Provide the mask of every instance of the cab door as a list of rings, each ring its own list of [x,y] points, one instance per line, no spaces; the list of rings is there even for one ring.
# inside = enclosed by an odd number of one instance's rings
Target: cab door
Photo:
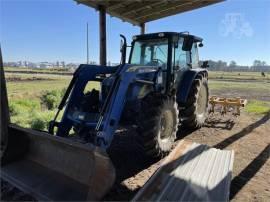
[[[178,86],[177,85],[181,80],[184,72],[189,69],[190,56],[189,51],[186,51],[182,50],[183,43],[184,39],[182,38],[177,39],[179,40],[174,40],[172,48],[173,48],[172,53],[172,65],[174,73],[174,87]]]

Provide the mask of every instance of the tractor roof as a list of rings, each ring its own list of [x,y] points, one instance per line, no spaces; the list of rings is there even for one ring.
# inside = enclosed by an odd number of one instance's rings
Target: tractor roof
[[[188,37],[193,37],[194,41],[197,42],[202,42],[203,40],[203,39],[197,36],[189,34],[188,32],[179,32],[181,33],[175,32],[160,32],[156,33],[152,33],[140,35],[136,35],[132,38],[136,40],[140,39],[142,40],[146,39],[144,40],[155,38],[162,37],[177,36],[185,38]]]

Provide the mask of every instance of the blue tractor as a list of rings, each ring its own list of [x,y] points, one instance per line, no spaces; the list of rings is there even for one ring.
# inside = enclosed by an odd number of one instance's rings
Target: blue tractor
[[[122,55],[121,64],[117,66],[100,66],[84,64],[80,65],[76,71],[59,106],[59,110],[54,120],[50,122],[49,132],[57,136],[66,137],[76,137],[76,140],[86,144],[90,143],[105,150],[109,148],[114,137],[115,132],[120,126],[123,127],[133,124],[136,128],[138,133],[136,140],[142,151],[147,156],[151,158],[156,158],[162,156],[170,151],[176,138],[176,134],[179,127],[196,128],[201,127],[205,120],[207,115],[208,99],[209,94],[208,89],[208,84],[207,61],[199,66],[198,47],[202,47],[202,39],[188,33],[162,32],[134,36],[131,45],[130,55],[127,63],[126,60],[126,53],[127,45],[125,37],[121,35],[123,39],[121,50]],[[60,122],[56,122],[59,112],[64,109],[64,113]]]
[[[100,199],[107,193],[114,183],[116,176],[114,160],[110,152],[114,145],[118,146],[121,142],[118,135],[120,130],[127,128],[136,128],[135,143],[139,156],[143,159],[157,159],[168,153],[172,149],[178,128],[200,128],[206,119],[208,106],[207,61],[199,67],[198,48],[202,46],[202,39],[187,33],[164,32],[134,36],[131,46],[129,61],[126,63],[126,53],[127,45],[124,36],[121,50],[122,54],[121,64],[114,67],[82,64],[75,72],[73,77],[60,104],[54,120],[50,122],[48,133],[21,128],[11,124],[1,143],[1,177],[40,200],[81,201],[81,200],[94,201]],[[0,72],[2,77],[3,71],[0,59]],[[59,114],[63,115],[61,121],[57,122]],[[63,113],[59,113],[62,109]]]

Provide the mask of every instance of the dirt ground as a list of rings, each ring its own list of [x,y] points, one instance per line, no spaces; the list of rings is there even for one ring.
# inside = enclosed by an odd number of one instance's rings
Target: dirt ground
[[[198,130],[194,131],[185,131],[179,132],[178,141],[184,139],[199,143],[205,144],[220,149],[235,150],[235,156],[233,172],[233,178],[231,184],[230,199],[233,201],[270,201],[270,162],[269,158],[270,154],[270,112],[262,116],[252,116],[243,112],[240,117],[235,117],[230,114],[223,116],[216,114],[209,116],[205,126]],[[128,151],[124,151],[119,159],[123,160],[121,164],[118,162],[117,170],[121,176],[111,191],[103,200],[130,200],[138,190],[156,170],[163,160],[142,165],[139,158],[133,158],[137,155],[130,154],[130,147]],[[124,172],[126,176],[122,176]]]
[[[233,173],[233,178],[231,184],[231,188],[230,197],[232,201],[270,201],[270,162],[269,158],[270,154],[270,113],[260,116],[255,116],[242,112],[241,117],[235,117],[231,115],[222,116],[219,114],[210,115],[204,127],[195,131],[190,131],[180,130],[178,140],[184,139],[222,149],[235,150],[235,157]],[[121,146],[111,152],[111,156],[116,167],[117,177],[115,184],[109,193],[104,197],[104,201],[110,200],[125,201],[130,200],[156,170],[160,165],[163,160],[149,162],[145,162],[143,156],[135,152],[134,138],[132,135],[127,137],[122,137],[117,141]],[[11,186],[5,182],[1,182],[1,200],[29,200],[33,201],[34,199]]]
[[[259,117],[252,116],[246,113],[242,113],[240,117],[231,119],[233,118],[230,116],[225,116],[215,115],[208,120],[204,127],[188,135],[184,138],[189,140],[222,149],[235,150],[235,156],[233,172],[233,178],[231,184],[230,199],[234,201],[270,201],[270,162],[269,158],[270,154],[270,110],[269,113]],[[220,118],[216,117],[220,116]]]

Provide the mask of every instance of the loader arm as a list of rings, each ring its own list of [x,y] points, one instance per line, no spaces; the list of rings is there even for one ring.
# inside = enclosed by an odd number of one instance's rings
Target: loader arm
[[[116,129],[117,129],[118,125],[120,119],[125,105],[126,97],[127,92],[131,83],[135,82],[135,80],[137,73],[127,71],[130,65],[123,64],[116,68],[112,67],[104,67],[89,65],[81,65],[79,69],[75,74],[61,103],[60,102],[59,110],[63,109],[63,103],[66,103],[68,97],[68,103],[60,123],[56,123],[54,120],[52,126],[57,126],[58,128],[56,135],[64,137],[68,137],[70,129],[77,124],[81,126],[85,127],[95,135],[94,139],[92,143],[97,146],[103,148],[104,150],[109,147]],[[113,82],[111,86],[108,94],[102,105],[98,120],[92,122],[83,120],[79,120],[73,117],[72,114],[74,110],[80,108],[81,102],[84,95],[84,90],[88,82],[96,81],[98,76],[102,74],[112,74]],[[50,131],[54,131],[51,128]]]
[[[125,104],[127,91],[131,83],[135,81],[136,74],[132,72],[124,72],[121,76],[116,78],[115,83],[115,85],[113,85],[113,90],[111,98],[110,96],[110,101],[106,110],[104,114],[104,118],[101,114],[102,123],[101,125],[103,126],[101,130],[97,128],[98,129],[97,136],[97,144],[102,147],[104,148],[108,148],[109,147],[116,129],[117,129],[118,124],[122,114]]]

